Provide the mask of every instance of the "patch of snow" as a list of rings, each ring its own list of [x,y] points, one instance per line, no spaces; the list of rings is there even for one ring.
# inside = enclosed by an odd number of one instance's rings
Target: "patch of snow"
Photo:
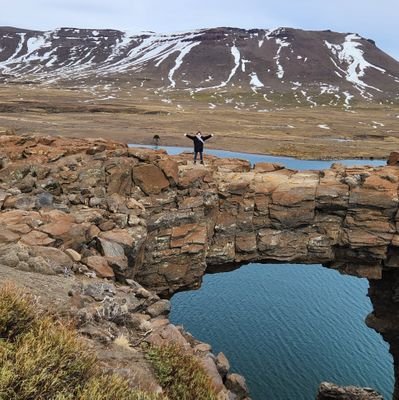
[[[294,91],[298,89],[298,88],[302,86],[302,83],[298,82],[291,82],[294,86],[293,85],[292,90],[294,90]]]
[[[318,128],[330,130],[330,127],[326,124],[320,124],[316,126],[320,127]]]
[[[384,124],[376,121],[372,121],[373,124],[378,125],[382,127],[385,126]]]
[[[280,79],[282,79],[284,75],[284,70],[281,64],[280,63],[280,56],[281,50],[283,47],[287,47],[290,46],[290,43],[284,41],[279,38],[276,38],[276,44],[279,45],[276,55],[274,58],[276,60],[277,70],[277,77]]]
[[[349,139],[333,138],[329,140],[332,140],[330,141],[343,142],[352,142],[355,140]]]
[[[246,65],[244,64],[249,63],[251,62],[250,60],[242,59],[241,60],[241,68],[242,72],[245,72],[246,70]]]
[[[351,83],[364,95],[364,89],[369,88],[381,92],[379,88],[366,84],[361,78],[365,76],[365,70],[368,68],[373,68],[383,73],[387,72],[384,69],[370,63],[363,58],[364,52],[361,48],[361,44],[358,40],[361,38],[355,34],[350,34],[345,37],[345,41],[341,44],[334,44],[324,41],[325,45],[340,62],[346,64],[346,70],[340,68],[335,64],[345,75],[346,80]]]
[[[215,109],[216,107],[216,105],[212,103],[208,103],[210,109]]]
[[[339,87],[329,84],[323,83],[320,86],[321,91],[321,95],[325,93],[329,94],[333,94],[338,92],[340,91]]]
[[[258,46],[259,48],[262,47],[262,46],[264,42],[263,38],[262,40],[259,40],[258,42]]]
[[[225,87],[230,81],[235,74],[240,65],[240,61],[241,57],[240,53],[235,44],[231,48],[231,52],[234,58],[234,62],[235,64],[231,71],[229,76],[226,81],[221,82],[221,83],[222,84],[211,87],[201,88],[197,88],[196,91],[201,91],[209,89],[215,89]]]
[[[176,83],[173,79],[173,76],[175,72],[181,65],[183,61],[183,58],[190,52],[192,48],[200,44],[199,40],[198,42],[193,42],[188,45],[184,46],[182,46],[180,50],[180,54],[178,56],[175,61],[175,66],[169,71],[168,76],[169,81],[171,82],[170,87],[175,87]]]
[[[272,100],[268,99],[266,94],[263,95],[264,100],[268,102],[272,102]]]
[[[349,93],[350,92],[348,92],[346,91],[342,93],[345,95],[345,104],[343,104],[347,107],[350,107],[350,101],[354,96]]]
[[[259,88],[264,87],[264,85],[259,79],[256,73],[257,72],[253,72],[249,75],[251,79],[250,84],[253,89],[255,88]]]

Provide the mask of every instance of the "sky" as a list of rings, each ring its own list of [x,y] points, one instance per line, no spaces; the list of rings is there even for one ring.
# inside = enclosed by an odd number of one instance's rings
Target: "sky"
[[[379,48],[399,60],[399,34],[397,29],[399,18],[399,0],[393,0],[223,0],[60,0],[0,0],[0,26],[11,26],[28,29],[49,30],[61,27],[96,28],[110,28],[137,32],[150,30],[161,33],[165,33],[203,28],[226,26],[244,28],[265,28],[290,27],[311,30],[319,30],[330,29],[334,31],[357,33],[363,37],[373,39]]]

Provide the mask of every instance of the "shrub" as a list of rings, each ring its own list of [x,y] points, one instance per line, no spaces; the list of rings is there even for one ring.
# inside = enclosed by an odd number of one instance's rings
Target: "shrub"
[[[35,319],[35,312],[32,303],[34,302],[32,297],[24,293],[11,284],[8,283],[0,288],[0,339],[3,339],[11,341],[15,340],[18,335],[28,331]]]
[[[131,390],[125,380],[119,376],[113,375],[108,376],[104,375],[94,377],[88,381],[80,395],[79,400],[162,400],[160,399],[168,400],[164,397],[156,394],[149,394],[144,392]]]
[[[147,353],[150,361],[151,361],[160,384],[167,394],[170,400],[216,400],[217,396],[210,378],[205,372],[199,361],[193,356],[189,354],[185,354],[183,349],[176,345],[158,347],[154,346],[149,348]]]
[[[104,375],[96,366],[96,359],[86,350],[83,342],[72,327],[58,322],[47,316],[37,314],[34,306],[30,304],[32,299],[14,287],[6,284],[0,291],[0,400],[162,400],[167,398],[156,394],[149,394],[130,388],[126,380],[115,375]]]

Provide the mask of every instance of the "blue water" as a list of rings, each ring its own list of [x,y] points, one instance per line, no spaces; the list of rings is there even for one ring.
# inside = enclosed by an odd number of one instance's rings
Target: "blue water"
[[[279,162],[286,166],[286,168],[301,170],[308,169],[323,169],[330,168],[332,163],[337,162],[350,166],[361,165],[367,165],[378,166],[386,164],[386,160],[363,160],[357,159],[335,160],[330,160],[326,161],[320,160],[303,160],[290,157],[280,157],[257,154],[235,152],[220,150],[206,149],[204,153],[204,158],[208,154],[224,158],[237,158],[247,160],[253,164],[260,162]],[[139,147],[164,149],[171,155],[175,155],[184,152],[193,152],[192,147],[183,147],[163,146],[157,147],[146,145],[129,144],[132,147]]]
[[[388,347],[379,334],[366,327],[364,319],[371,310],[371,304],[367,296],[368,280],[341,275],[336,271],[324,268],[319,265],[275,264],[264,265],[250,264],[232,272],[204,276],[203,286],[199,290],[175,294],[172,299],[172,310],[170,318],[173,323],[182,325],[197,338],[211,344],[215,353],[224,351],[232,366],[232,370],[245,376],[253,400],[314,400],[320,381],[330,381],[342,385],[370,386],[379,390],[387,400],[392,397],[393,381],[392,359],[388,351]]]

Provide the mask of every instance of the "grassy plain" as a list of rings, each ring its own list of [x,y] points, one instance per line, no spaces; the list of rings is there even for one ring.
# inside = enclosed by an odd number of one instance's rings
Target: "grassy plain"
[[[203,92],[193,93],[186,91],[163,91],[138,87],[94,86],[49,86],[29,84],[1,84],[0,89],[0,132],[10,130],[19,134],[32,133],[81,137],[97,137],[110,138],[128,143],[151,144],[154,134],[160,135],[162,145],[192,145],[182,134],[200,130],[204,133],[214,133],[215,137],[207,143],[208,148],[276,155],[296,156],[311,159],[354,158],[386,158],[391,151],[399,149],[399,106],[392,104],[357,103],[348,108],[341,105],[329,105],[329,99],[325,99],[325,105],[312,106],[308,103],[300,103],[293,98],[265,98],[258,93],[220,92],[215,95]]]

